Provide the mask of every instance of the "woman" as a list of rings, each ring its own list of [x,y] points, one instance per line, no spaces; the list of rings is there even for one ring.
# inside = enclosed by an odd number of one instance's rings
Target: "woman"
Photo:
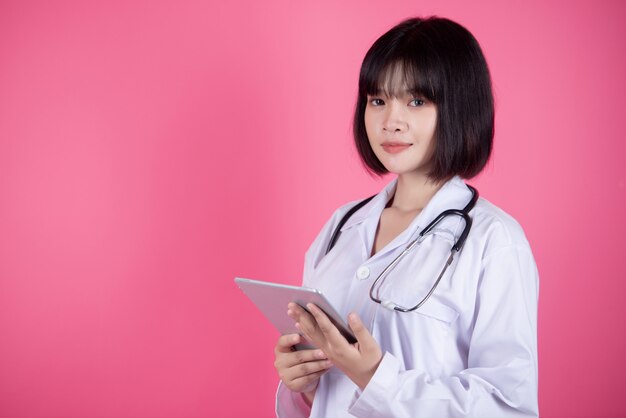
[[[277,342],[275,366],[281,379],[277,397],[277,416],[350,417],[513,417],[538,415],[536,325],[538,276],[531,250],[520,226],[509,215],[475,194],[460,178],[472,178],[483,169],[491,153],[493,134],[493,100],[488,68],[477,41],[465,28],[445,18],[412,19],[402,22],[378,39],[366,54],[361,69],[354,123],[355,144],[365,165],[376,174],[393,173],[397,177],[378,194],[349,214],[357,201],[338,208],[306,253],[303,285],[320,289],[347,320],[358,342],[349,345],[320,309],[310,304],[307,311],[292,303],[287,311],[302,334],[283,335]],[[320,349],[295,351],[292,347],[304,338]],[[456,210],[438,219],[439,214],[450,209]]]

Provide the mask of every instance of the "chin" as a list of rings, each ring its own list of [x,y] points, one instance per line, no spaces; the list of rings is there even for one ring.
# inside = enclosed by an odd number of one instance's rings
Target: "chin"
[[[424,176],[426,177],[428,173],[428,169],[424,167],[417,167],[413,166],[409,167],[403,167],[395,165],[385,165],[385,167],[389,173],[399,176],[404,175],[411,175]]]

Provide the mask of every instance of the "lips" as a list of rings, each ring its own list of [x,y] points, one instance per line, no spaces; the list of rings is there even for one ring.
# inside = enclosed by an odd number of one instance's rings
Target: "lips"
[[[386,141],[388,142],[384,142],[381,146],[387,153],[394,154],[401,152],[407,149],[413,145],[409,143],[400,142],[396,142]]]

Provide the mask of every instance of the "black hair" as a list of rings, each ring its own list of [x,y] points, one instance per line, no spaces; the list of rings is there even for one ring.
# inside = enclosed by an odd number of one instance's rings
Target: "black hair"
[[[364,117],[368,95],[378,95],[382,92],[394,96],[397,92],[393,91],[394,72],[401,70],[408,90],[434,103],[437,108],[437,120],[432,168],[428,174],[432,180],[439,181],[458,175],[464,178],[474,177],[484,168],[491,154],[494,131],[494,104],[488,67],[478,42],[466,28],[448,19],[436,17],[424,18],[411,18],[400,23],[377,39],[365,56],[361,67],[357,100],[353,123],[353,130],[356,147],[365,166],[373,172],[381,175],[388,172],[371,149],[366,131]]]

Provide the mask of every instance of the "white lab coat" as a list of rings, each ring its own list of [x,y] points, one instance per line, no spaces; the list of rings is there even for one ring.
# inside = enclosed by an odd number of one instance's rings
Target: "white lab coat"
[[[310,417],[468,417],[493,418],[538,416],[537,387],[537,329],[538,273],[529,245],[519,224],[503,211],[481,198],[470,213],[473,223],[468,239],[429,300],[416,311],[409,313],[392,311],[370,300],[370,287],[379,274],[429,222],[445,209],[456,208],[461,209],[470,201],[471,193],[460,178],[455,177],[443,186],[407,229],[374,256],[370,256],[380,215],[395,190],[395,180],[347,221],[333,250],[325,256],[330,237],[340,219],[356,202],[350,203],[338,209],[323,228],[306,254],[303,285],[321,290],[344,317],[351,311],[358,313],[383,350],[383,359],[367,387],[362,391],[338,369],[332,368],[320,379]],[[444,264],[453,242],[464,226],[460,217],[449,217],[415,249],[404,257],[381,287],[381,297],[407,307],[414,306],[429,290]],[[298,396],[281,384],[277,394],[277,417],[303,417],[309,415]]]

